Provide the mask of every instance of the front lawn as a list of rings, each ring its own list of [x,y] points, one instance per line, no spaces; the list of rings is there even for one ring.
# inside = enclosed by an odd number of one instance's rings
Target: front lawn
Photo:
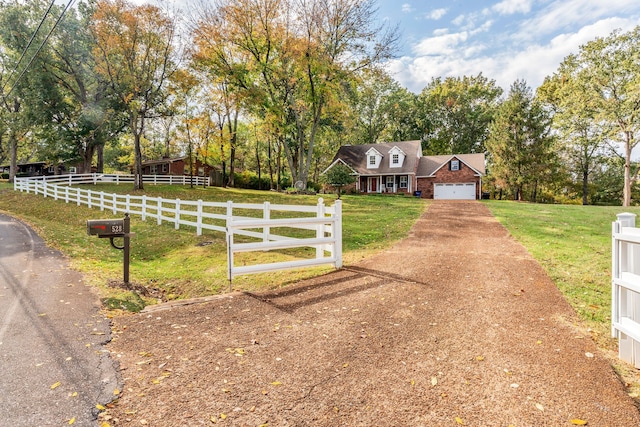
[[[131,282],[160,290],[166,299],[191,298],[228,291],[225,235],[218,232],[204,231],[202,236],[196,236],[194,228],[184,227],[176,231],[173,224],[164,223],[159,227],[153,219],[144,221],[133,215],[131,223],[132,231],[136,233],[132,239],[130,278]],[[73,266],[84,273],[88,281],[99,289],[104,302],[110,308],[137,311],[147,304],[155,302],[155,296],[145,298],[133,292],[110,288],[105,285],[110,281],[122,279],[122,253],[111,248],[108,240],[86,235],[86,219],[113,218],[111,213],[28,194],[10,191],[8,185],[0,194],[0,210],[21,218],[30,223],[47,242],[70,257]],[[343,207],[343,235],[344,263],[351,263],[392,244],[407,235],[409,229],[426,208],[426,201],[410,197],[388,196],[357,196],[347,195],[342,197]],[[147,185],[144,192],[147,196],[186,200],[232,201],[242,203],[253,203],[302,204],[315,205],[321,196],[329,207],[335,200],[335,195],[306,196],[260,191],[214,188],[190,188],[186,186]],[[326,267],[236,277],[232,288],[250,290],[274,288],[330,270]],[[90,186],[97,191],[125,193],[133,193],[130,184],[114,185]],[[255,254],[263,262],[268,261],[272,254]]]

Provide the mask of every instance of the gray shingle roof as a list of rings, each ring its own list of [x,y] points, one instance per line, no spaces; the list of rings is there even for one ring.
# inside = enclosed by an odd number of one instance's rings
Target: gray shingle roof
[[[421,177],[425,177],[430,176],[436,172],[441,167],[447,163],[451,159],[455,157],[482,175],[486,175],[485,164],[485,157],[483,153],[476,154],[465,154],[447,155],[427,156],[421,157],[416,176]]]
[[[358,174],[363,175],[398,174],[413,174],[417,167],[418,161],[422,151],[420,141],[405,141],[401,142],[381,143],[375,144],[349,145],[340,147],[333,161],[341,159],[355,170]],[[406,155],[403,165],[399,168],[393,168],[389,167],[389,151],[395,147],[403,151]],[[375,169],[368,169],[366,152],[372,148],[376,149],[383,157],[379,167]]]

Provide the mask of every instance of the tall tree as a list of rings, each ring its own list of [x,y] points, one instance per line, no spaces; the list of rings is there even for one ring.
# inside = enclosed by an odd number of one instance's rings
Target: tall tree
[[[134,189],[143,189],[141,139],[145,130],[146,122],[166,100],[167,94],[166,88],[168,80],[177,68],[177,61],[174,43],[176,28],[176,21],[158,8],[149,4],[137,6],[124,0],[98,0],[91,26],[97,44],[95,50],[97,69],[110,82],[110,88],[124,106],[128,119],[128,126],[134,140],[134,170],[135,176]]]
[[[524,81],[518,80],[512,84],[508,96],[498,108],[494,122],[490,126],[486,146],[489,153],[490,171],[497,183],[512,193],[515,200],[524,200],[525,189],[529,191],[529,200],[536,201],[539,185],[546,183],[553,174],[555,163],[554,140],[550,134],[550,116],[538,101],[534,98],[531,90]]]
[[[489,133],[489,126],[492,121],[503,90],[495,82],[480,74],[473,77],[466,76],[462,77],[434,78],[428,86],[420,93],[420,103],[423,109],[426,130],[423,146],[428,154],[447,154],[480,153],[485,151],[484,145]]]
[[[201,18],[196,29],[196,45],[200,50],[200,56],[210,59],[220,71],[230,77],[230,82],[245,92],[245,99],[252,100],[254,114],[277,125],[293,181],[307,183],[317,137],[329,111],[338,111],[329,107],[338,101],[343,89],[342,82],[353,78],[358,71],[389,57],[397,34],[374,26],[376,9],[372,0],[221,0],[217,8]]]
[[[606,37],[596,39],[582,46],[578,54],[568,56],[561,65],[561,70],[566,79],[575,83],[572,88],[576,93],[575,97],[588,102],[588,107],[593,113],[594,126],[606,126],[608,140],[620,148],[625,158],[624,173],[623,206],[629,206],[631,202],[631,157],[633,148],[638,144],[640,132],[640,51],[640,25],[633,30],[626,33],[616,30]]]
[[[553,114],[553,127],[558,133],[562,153],[567,169],[577,178],[580,183],[583,205],[587,205],[589,201],[589,184],[592,173],[598,171],[606,157],[605,152],[605,144],[609,127],[604,125],[596,119],[598,111],[594,98],[587,96],[588,92],[584,86],[585,82],[575,79],[571,72],[575,64],[569,56],[554,75],[546,78],[542,86],[537,89],[537,97],[549,107]]]

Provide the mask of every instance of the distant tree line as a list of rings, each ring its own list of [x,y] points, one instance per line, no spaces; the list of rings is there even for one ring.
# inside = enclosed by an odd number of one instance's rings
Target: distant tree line
[[[33,161],[79,165],[79,172],[134,170],[141,179],[141,162],[166,156],[187,156],[192,174],[196,159],[218,168],[224,185],[279,190],[292,185],[313,186],[328,179],[320,177],[340,145],[421,139],[424,154],[486,153],[488,174],[484,189],[494,197],[550,203],[632,204],[638,181],[638,166],[631,155],[640,133],[640,27],[626,33],[619,31],[587,43],[560,64],[557,71],[534,92],[522,79],[514,82],[507,93],[484,75],[435,78],[417,95],[404,88],[384,70],[384,63],[395,54],[398,29],[378,22],[375,0],[218,0],[194,4],[189,18],[179,19],[177,14],[151,5],[139,5],[123,0],[87,0],[68,10],[41,0],[0,3],[0,163],[9,164],[14,178],[17,163]],[[144,183],[138,178],[134,186],[140,190]]]

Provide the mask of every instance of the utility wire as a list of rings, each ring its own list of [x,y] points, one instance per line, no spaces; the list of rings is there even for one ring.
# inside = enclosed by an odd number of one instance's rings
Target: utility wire
[[[11,94],[25,73],[29,68],[52,34],[53,32],[68,10],[76,0],[69,0],[65,8],[41,44],[38,49],[31,58],[29,62],[20,74],[7,94],[3,96],[7,97]]]
[[[24,58],[27,52],[41,28],[55,3],[55,0],[52,0],[49,6],[41,20],[37,28],[32,35],[27,45],[24,49],[18,61],[11,72],[9,76],[6,80],[2,88],[1,92],[4,93],[4,90],[11,79],[17,70],[20,64]]]

